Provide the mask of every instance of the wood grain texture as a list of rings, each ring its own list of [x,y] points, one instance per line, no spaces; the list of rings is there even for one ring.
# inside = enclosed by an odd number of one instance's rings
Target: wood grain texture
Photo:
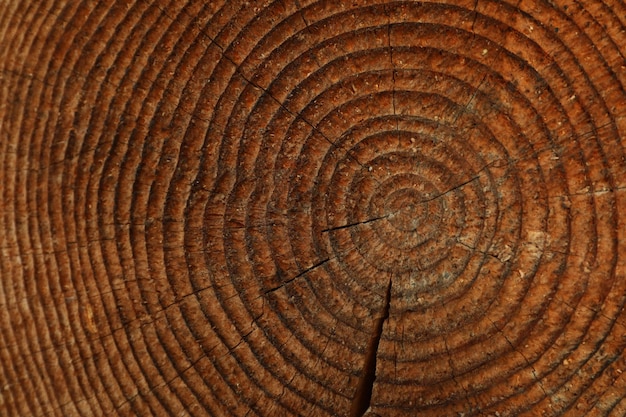
[[[349,0],[0,0],[0,415],[7,416],[297,416],[626,416],[626,214],[626,6],[619,0],[437,0],[431,1]]]

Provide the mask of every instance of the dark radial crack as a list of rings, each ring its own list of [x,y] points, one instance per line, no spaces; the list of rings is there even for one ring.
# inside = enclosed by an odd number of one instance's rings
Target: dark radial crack
[[[423,199],[418,203],[423,204],[431,202],[447,195],[475,181],[480,179],[482,172],[492,166],[496,165],[500,160],[498,159],[486,165],[476,172],[474,176],[467,180],[455,185],[452,187],[431,197]],[[387,218],[396,214],[402,210],[402,208],[382,216],[376,217],[361,221],[343,225],[327,228],[322,230],[323,233],[344,229],[369,223]]]
[[[265,291],[265,294],[267,294],[275,291],[281,288],[290,283],[296,279],[325,264],[326,263],[331,259],[327,258],[310,267],[302,271],[296,275],[291,278],[288,279],[277,286],[269,289]]]
[[[432,197],[422,200],[421,203],[427,203],[433,201],[442,197],[458,189],[479,179],[481,175],[477,175],[472,178],[459,184],[458,184],[444,192],[438,194]]]
[[[373,218],[363,221],[334,227],[321,230],[323,234],[324,233],[332,231],[339,230],[356,226],[369,223],[372,222],[383,219],[388,217],[388,215],[384,215],[386,216],[382,216]]]
[[[496,166],[502,160],[498,159],[489,163],[476,172],[476,173],[473,177],[454,186],[445,191],[438,194],[432,197],[422,200],[421,203],[427,203],[433,201],[442,197],[475,181],[481,178],[481,173],[492,166]]]
[[[452,123],[452,124],[456,124],[460,116],[464,114],[468,109],[473,100],[475,99],[477,95],[480,90],[480,88],[484,83],[486,79],[487,75],[485,74],[481,80],[478,86],[475,90],[468,101],[457,113]]]
[[[382,314],[375,322],[373,334],[368,344],[363,372],[356,391],[352,404],[350,412],[350,417],[362,417],[370,406],[374,383],[376,378],[376,368],[378,347],[382,334],[384,321],[389,317],[389,313],[391,296],[392,281],[390,277],[386,293],[385,303]]]

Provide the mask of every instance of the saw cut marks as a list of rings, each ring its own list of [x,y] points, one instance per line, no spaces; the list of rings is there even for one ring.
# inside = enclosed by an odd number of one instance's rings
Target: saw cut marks
[[[620,1],[389,1],[385,0],[133,1],[4,1],[0,18],[0,414],[9,416],[138,415],[255,416],[621,416],[625,415],[626,187],[626,7]]]

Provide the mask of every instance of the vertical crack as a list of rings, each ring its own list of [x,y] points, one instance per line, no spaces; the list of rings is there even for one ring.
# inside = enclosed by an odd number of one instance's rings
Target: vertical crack
[[[392,280],[390,277],[386,293],[385,304],[381,316],[375,321],[373,333],[367,348],[363,373],[355,394],[350,411],[350,417],[362,417],[368,409],[370,405],[373,389],[373,385],[376,378],[376,368],[378,347],[382,334],[384,321],[389,317],[389,312],[391,297]]]

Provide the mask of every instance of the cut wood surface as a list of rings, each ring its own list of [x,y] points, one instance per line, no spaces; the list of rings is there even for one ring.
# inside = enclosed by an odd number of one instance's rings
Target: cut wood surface
[[[0,0],[0,415],[5,416],[543,416],[626,416],[626,151],[626,5],[620,0],[434,0],[430,2],[373,0]]]

